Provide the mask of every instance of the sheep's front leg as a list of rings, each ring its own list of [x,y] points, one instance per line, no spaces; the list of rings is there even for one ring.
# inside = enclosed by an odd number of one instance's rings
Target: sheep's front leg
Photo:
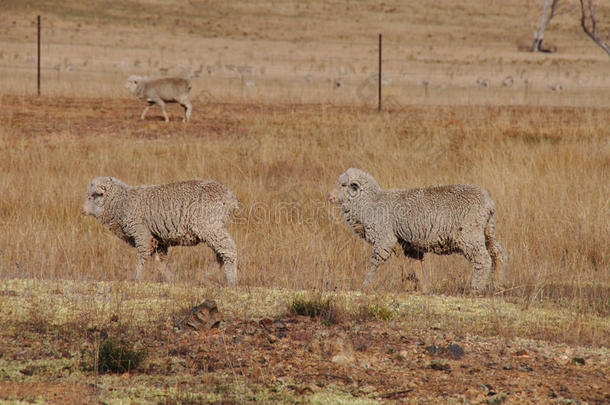
[[[141,115],[141,120],[144,120],[148,110],[153,103],[148,103],[145,107],[142,114]]]
[[[369,264],[368,271],[363,282],[363,287],[367,286],[373,281],[376,271],[376,269],[388,259],[394,251],[394,246],[396,243],[396,239],[391,239],[382,242],[374,244],[371,251],[371,256]]]
[[[473,266],[473,275],[471,281],[471,292],[478,295],[484,294],[488,287],[491,276],[492,268],[492,259],[483,242],[478,246],[464,255],[469,259]]]
[[[140,281],[141,279],[142,270],[149,256],[148,254],[142,253],[138,251],[137,259],[137,263],[135,279],[136,282]]]
[[[142,270],[145,264],[155,251],[154,246],[154,241],[152,235],[147,230],[141,229],[135,233],[138,235],[134,237],[137,254],[137,265],[136,272],[135,281],[139,281],[141,278]]]
[[[236,244],[226,228],[221,228],[214,232],[205,242],[213,249],[222,268],[225,273],[228,285],[235,286],[237,281],[237,258],[238,260]]]
[[[157,103],[155,104],[159,105],[162,110],[165,122],[168,122],[169,120],[165,107],[165,103],[162,99],[158,99],[154,101]]]

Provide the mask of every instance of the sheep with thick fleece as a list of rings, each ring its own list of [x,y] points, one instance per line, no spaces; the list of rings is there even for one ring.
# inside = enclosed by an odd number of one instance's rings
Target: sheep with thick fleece
[[[160,106],[162,110],[165,122],[169,121],[165,107],[165,103],[180,103],[184,108],[186,112],[182,122],[188,122],[191,114],[192,106],[188,96],[192,86],[191,81],[185,78],[177,77],[147,78],[142,76],[131,75],[127,80],[125,86],[133,95],[147,103],[140,119],[144,119],[148,110],[152,105],[156,104]]]
[[[113,177],[97,177],[92,180],[87,189],[85,202],[82,207],[82,213],[94,217],[112,232],[137,250],[137,261],[136,280],[140,279],[142,268],[147,259],[154,255],[159,262],[163,265],[170,246],[191,246],[203,242],[213,249],[226,275],[228,284],[235,285],[237,268],[237,246],[226,228],[229,218],[238,205],[236,197],[226,186],[211,180],[192,180],[160,185],[146,185],[130,186]]]
[[[475,293],[482,293],[487,289],[493,270],[503,265],[504,251],[495,237],[494,203],[485,190],[475,185],[446,185],[418,188],[396,189],[383,189],[371,175],[359,169],[351,168],[338,177],[337,187],[329,193],[328,198],[331,202],[340,204],[344,219],[357,235],[373,245],[368,271],[364,281],[365,286],[373,280],[377,267],[388,259],[393,252],[396,244],[400,244],[406,256],[420,260],[423,264],[424,253],[448,254],[461,253],[473,264],[474,271],[471,281],[471,290]]]

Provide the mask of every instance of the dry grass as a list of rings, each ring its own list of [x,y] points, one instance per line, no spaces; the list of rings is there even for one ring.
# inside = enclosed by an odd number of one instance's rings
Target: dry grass
[[[578,10],[556,17],[546,31],[545,42],[558,46],[558,54],[534,54],[518,51],[519,45],[530,45],[532,31],[539,25],[541,6],[528,0],[514,0],[500,4],[481,0],[472,0],[458,6],[451,0],[410,4],[396,0],[375,2],[270,0],[254,2],[242,1],[179,4],[173,1],[140,0],[136,2],[92,1],[85,10],[80,3],[72,0],[59,2],[11,0],[0,5],[0,91],[22,95],[35,94],[36,33],[35,16],[40,13],[43,19],[42,76],[43,95],[115,96],[121,92],[127,94],[121,85],[129,74],[196,73],[193,93],[203,98],[223,101],[362,104],[374,102],[375,91],[368,91],[367,81],[377,72],[377,34],[384,34],[384,94],[398,104],[520,104],[539,105],[608,106],[607,56],[581,31]],[[603,21],[610,21],[610,6],[598,2],[596,9],[602,35],[608,31]],[[512,87],[503,87],[502,83],[508,76],[513,79]],[[551,91],[549,86],[562,85],[562,92]],[[487,80],[488,87],[477,86],[477,80]]]
[[[132,279],[136,253],[92,220],[78,214],[89,179],[99,174],[114,175],[129,183],[159,183],[196,177],[216,179],[230,186],[242,204],[231,227],[240,253],[239,276],[241,285],[329,291],[359,289],[368,259],[369,246],[349,232],[336,208],[325,202],[325,196],[345,167],[356,166],[372,172],[384,187],[416,186],[441,183],[477,183],[488,189],[497,203],[498,236],[508,252],[507,280],[509,294],[529,300],[549,297],[584,310],[609,313],[608,200],[610,188],[606,181],[610,159],[608,109],[485,107],[408,108],[379,115],[365,110],[324,106],[288,107],[230,105],[212,106],[186,126],[174,121],[166,126],[155,121],[137,122],[138,105],[120,100],[101,105],[105,100],[5,100],[0,137],[1,187],[3,191],[0,212],[3,229],[0,239],[1,277],[102,280]],[[178,281],[188,280],[197,284],[223,282],[212,253],[208,248],[172,248],[169,261]],[[471,268],[465,259],[457,256],[443,257],[428,255],[427,264],[435,293],[458,294],[467,289]],[[405,280],[416,264],[402,257],[392,257],[377,274],[377,288],[383,291],[401,291],[414,287]],[[49,121],[48,113],[62,119]]]
[[[497,202],[498,238],[508,251],[507,294],[526,309],[539,300],[552,300],[584,313],[610,314],[609,227],[610,106],[607,56],[581,32],[576,11],[556,18],[546,31],[546,40],[560,48],[556,55],[518,52],[518,43],[527,43],[539,20],[540,5],[524,0],[502,3],[474,0],[460,5],[444,0],[429,5],[400,2],[293,1],[192,3],[183,10],[174,1],[94,2],[84,8],[77,2],[6,1],[0,7],[0,257],[0,278],[123,280],[134,277],[135,252],[78,211],[90,178],[107,173],[132,184],[165,182],[195,177],[216,179],[230,186],[242,204],[231,227],[240,251],[240,285],[323,291],[360,289],[370,247],[350,233],[337,210],[324,199],[339,174],[352,165],[370,171],[385,188],[467,182],[483,185]],[[128,74],[194,73],[194,114],[190,125],[157,123],[154,108],[149,121],[137,122],[141,109],[122,86]],[[223,281],[212,253],[204,247],[171,249],[169,262],[178,283],[188,281],[198,285],[220,285]],[[428,256],[427,265],[435,293],[458,295],[466,291],[471,270],[464,258]],[[408,277],[416,264],[402,257],[393,257],[378,272],[376,289],[393,294],[414,288]],[[375,102],[377,34],[384,27],[384,114],[375,114],[369,109]],[[35,14],[43,15],[43,98],[35,98]],[[608,21],[609,6],[598,4],[598,21]],[[500,84],[509,76],[515,81],[511,88]],[[476,86],[478,79],[488,79],[489,87]],[[176,120],[180,110],[170,107],[170,117]],[[548,88],[559,83],[564,88],[559,93]]]

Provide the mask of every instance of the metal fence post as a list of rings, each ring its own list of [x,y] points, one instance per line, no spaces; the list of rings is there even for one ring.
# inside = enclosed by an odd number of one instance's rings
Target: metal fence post
[[[41,18],[39,14],[37,17],[37,93],[38,97],[40,97],[41,91],[40,86],[41,88]]]
[[[380,112],[382,108],[382,35],[380,32],[379,37],[379,64],[378,91],[378,112]]]

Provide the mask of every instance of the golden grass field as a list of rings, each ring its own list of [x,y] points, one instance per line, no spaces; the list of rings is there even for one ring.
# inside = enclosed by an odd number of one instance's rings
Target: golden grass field
[[[608,313],[608,171],[608,136],[603,133],[610,124],[608,109],[499,107],[412,107],[380,114],[361,109],[327,106],[298,106],[210,105],[186,126],[179,122],[137,121],[141,106],[127,101],[22,98],[19,103],[6,103],[3,109],[3,199],[2,270],[4,277],[65,278],[81,280],[126,280],[134,278],[135,252],[92,219],[78,215],[89,179],[98,175],[112,175],[132,184],[154,184],[195,177],[212,178],[230,186],[242,203],[230,227],[239,248],[239,276],[241,285],[329,291],[359,289],[368,261],[370,247],[351,233],[343,222],[339,210],[326,202],[325,196],[345,168],[355,166],[372,172],[384,187],[416,186],[441,183],[473,182],[487,188],[497,203],[498,235],[508,254],[507,287],[512,296],[559,294],[571,305]],[[211,250],[204,247],[171,249],[169,265],[176,275],[176,281],[224,282]],[[460,294],[469,284],[471,266],[463,257],[428,255],[426,261],[436,293]],[[414,288],[404,280],[417,263],[396,255],[380,269],[377,279],[378,287],[388,292]]]
[[[610,339],[610,81],[608,56],[585,36],[578,24],[578,9],[556,17],[547,29],[545,41],[558,47],[556,54],[535,54],[519,51],[539,22],[541,5],[525,0],[416,3],[332,1],[192,2],[187,5],[168,0],[132,2],[93,2],[85,8],[78,2],[8,1],[0,5],[0,312],[5,328],[0,354],[0,391],[11,392],[0,399],[23,401],[30,386],[34,400],[62,402],[43,393],[50,377],[48,392],[95,382],[87,394],[63,397],[63,401],[128,401],[179,403],[214,402],[297,402],[305,395],[311,403],[381,400],[398,368],[419,383],[409,400],[432,403],[441,398],[484,402],[485,394],[462,390],[455,369],[448,389],[436,371],[423,371],[414,363],[367,363],[379,375],[348,393],[340,383],[304,389],[290,371],[282,382],[254,371],[258,365],[233,366],[242,355],[225,353],[220,372],[207,374],[210,386],[226,387],[210,396],[195,396],[198,374],[171,327],[171,316],[207,298],[216,299],[227,320],[220,332],[187,336],[189,347],[222,332],[237,342],[235,325],[264,317],[282,317],[295,290],[334,297],[348,309],[362,301],[393,310],[394,321],[370,325],[348,317],[338,326],[304,325],[317,331],[300,357],[316,356],[317,374],[365,376],[364,362],[338,370],[310,345],[349,328],[349,339],[378,327],[397,342],[407,333],[407,349],[419,353],[414,342],[459,341],[474,350],[469,367],[482,369],[492,360],[502,365],[504,355],[526,346],[538,376],[566,377],[566,390],[549,397],[513,370],[517,390],[493,374],[484,375],[513,401],[538,402],[562,397],[602,403],[608,399],[607,356]],[[497,237],[507,251],[506,285],[489,298],[467,297],[472,267],[462,256],[425,256],[433,293],[423,297],[408,276],[419,263],[394,255],[377,271],[373,295],[359,294],[371,247],[348,230],[338,209],[325,201],[339,174],[350,166],[369,171],[383,187],[414,187],[444,183],[476,183],[487,189],[496,203]],[[129,184],[157,184],[191,178],[211,178],[228,185],[241,202],[230,228],[239,252],[238,288],[227,289],[212,251],[204,246],[170,249],[168,265],[176,277],[163,285],[151,268],[140,286],[129,282],[135,275],[135,252],[92,219],[78,213],[91,177],[112,175]],[[126,385],[142,386],[140,395],[126,388],[107,390],[120,381],[101,382],[97,373],[66,377],[63,361],[75,366],[84,347],[94,347],[103,327],[157,351],[146,370],[126,377]],[[188,125],[180,122],[182,108],[168,105],[169,123],[162,123],[159,107],[152,107],[145,122],[138,119],[144,107],[122,87],[129,74],[184,74],[192,72],[194,112]],[[42,97],[35,97],[35,18],[43,15]],[[384,33],[384,112],[376,112],[377,34]],[[65,345],[70,355],[29,377],[19,369],[46,362],[48,345]],[[569,351],[587,357],[586,370],[571,363],[548,366]],[[538,339],[552,346],[544,360],[531,354],[536,343],[516,343],[521,339]],[[610,21],[610,5],[597,3],[598,22]],[[161,368],[182,356],[188,360],[185,368]],[[22,356],[19,349],[40,340],[42,347]],[[580,386],[575,376],[586,371],[591,387]],[[263,350],[264,338],[238,349]],[[384,346],[381,337],[357,357]],[[166,388],[152,395],[157,378]],[[306,391],[294,395],[291,383]],[[501,85],[510,76],[513,86]]]

